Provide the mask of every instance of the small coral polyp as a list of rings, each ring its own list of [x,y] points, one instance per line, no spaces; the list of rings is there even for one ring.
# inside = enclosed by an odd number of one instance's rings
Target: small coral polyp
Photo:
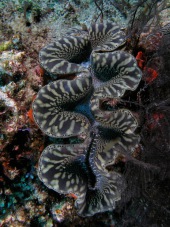
[[[111,111],[101,108],[100,104],[103,100],[108,99],[114,100],[115,106],[127,90],[135,91],[140,81],[142,74],[137,65],[136,59],[130,54],[124,51],[120,50],[124,46],[126,39],[125,35],[117,25],[107,22],[100,24],[94,24],[89,28],[89,32],[76,29],[72,29],[59,40],[52,44],[49,44],[40,51],[40,61],[43,68],[61,78],[41,88],[33,104],[34,119],[40,128],[46,135],[57,138],[68,138],[74,136],[84,138],[84,142],[77,144],[52,144],[45,148],[39,160],[38,174],[41,181],[49,188],[59,193],[65,194],[74,193],[77,197],[75,205],[80,216],[91,216],[97,213],[112,210],[116,207],[116,201],[120,201],[122,191],[125,189],[126,183],[122,174],[113,166],[117,164],[119,158],[131,155],[139,142],[140,138],[135,132],[138,123],[132,112],[127,109],[121,108],[115,108]],[[88,69],[82,66],[80,63],[90,58],[90,66]],[[86,112],[80,109],[75,107],[88,103],[89,108]],[[65,76],[71,74],[75,74],[75,78],[71,80],[62,79],[61,75]],[[90,110],[92,114],[87,114]]]

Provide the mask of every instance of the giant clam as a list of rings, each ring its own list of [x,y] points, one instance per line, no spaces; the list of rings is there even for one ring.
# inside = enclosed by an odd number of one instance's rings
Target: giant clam
[[[64,36],[53,44],[49,44],[40,51],[40,61],[42,66],[49,72],[56,75],[64,75],[75,74],[76,78],[72,80],[59,79],[41,88],[33,104],[34,119],[42,131],[50,137],[65,138],[75,136],[79,137],[83,136],[84,142],[77,144],[53,144],[46,147],[41,156],[39,161],[38,174],[41,181],[48,187],[59,193],[65,194],[74,193],[77,197],[75,204],[79,215],[84,216],[91,216],[97,213],[115,209],[115,203],[121,199],[121,194],[125,187],[126,183],[122,174],[114,169],[108,170],[108,167],[115,164],[121,155],[131,155],[139,142],[139,136],[134,133],[139,124],[131,111],[123,108],[116,108],[110,111],[101,108],[100,102],[104,99],[114,99],[117,103],[127,90],[135,91],[140,81],[142,73],[138,67],[136,61],[132,55],[122,50],[126,40],[125,35],[118,25],[106,22],[102,24],[95,24],[90,27],[88,32],[76,29],[72,29]],[[83,67],[80,63],[88,59],[90,56],[91,69]],[[82,106],[85,104],[89,109],[83,112],[82,108],[77,108],[77,105]],[[85,113],[90,111],[90,115]]]

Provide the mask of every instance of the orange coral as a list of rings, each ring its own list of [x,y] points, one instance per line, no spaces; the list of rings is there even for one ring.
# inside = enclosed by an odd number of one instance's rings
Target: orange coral
[[[33,115],[33,111],[32,106],[27,113],[28,118],[29,116],[30,123],[34,123],[35,124],[34,118]],[[34,95],[32,99],[33,102],[36,97],[36,95]]]
[[[146,77],[144,78],[147,83],[150,83],[156,79],[158,75],[158,72],[157,71],[153,69],[148,67],[144,67],[144,71],[146,75]]]
[[[157,78],[158,74],[158,72],[152,68],[144,66],[146,61],[146,57],[145,57],[143,52],[141,51],[139,51],[136,56],[137,63],[139,68],[143,69],[143,70],[145,74],[144,80],[148,83],[150,83]]]
[[[29,108],[31,109],[27,112],[27,116],[28,116],[31,123],[34,123],[33,112],[32,108]]]
[[[145,59],[144,55],[142,51],[139,51],[136,56],[137,63],[139,68],[143,69],[145,61]]]

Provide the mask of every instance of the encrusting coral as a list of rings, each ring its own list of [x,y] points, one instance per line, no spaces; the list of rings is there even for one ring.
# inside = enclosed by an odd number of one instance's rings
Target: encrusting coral
[[[18,128],[17,124],[18,120],[18,108],[15,101],[13,99],[9,98],[7,94],[4,92],[0,90],[0,113],[1,117],[0,122],[0,126],[1,130],[0,131],[1,135],[0,144],[0,150],[4,150],[3,149],[8,143]],[[4,124],[4,128],[3,126]]]
[[[121,50],[124,46],[126,39],[125,35],[116,24],[108,23],[95,24],[90,27],[89,32],[76,29],[71,29],[64,37],[52,44],[49,44],[40,51],[40,61],[43,68],[55,75],[65,75],[74,74],[75,78],[71,80],[59,79],[43,87],[38,93],[36,98],[33,103],[33,113],[35,121],[43,132],[49,136],[57,138],[69,138],[74,136],[85,139],[82,143],[76,144],[52,144],[45,148],[40,158],[39,163],[38,174],[40,179],[47,187],[52,189],[59,193],[65,194],[74,193],[77,197],[75,203],[79,216],[91,216],[98,212],[102,212],[114,209],[116,201],[120,200],[122,191],[126,188],[126,183],[123,176],[116,167],[117,163],[124,160],[126,156],[131,156],[138,144],[140,138],[135,133],[138,123],[132,112],[123,108],[118,108],[118,104],[127,89],[133,91],[138,87],[142,74],[134,57],[130,54]],[[102,108],[102,100],[112,100],[112,111]],[[90,60],[91,68],[87,68],[83,66],[82,62],[87,60],[90,55]],[[85,111],[81,106],[87,106]]]

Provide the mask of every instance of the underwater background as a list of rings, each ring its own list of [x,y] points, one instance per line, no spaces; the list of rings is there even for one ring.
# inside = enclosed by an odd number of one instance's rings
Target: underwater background
[[[168,227],[170,222],[170,95],[170,4],[168,0],[72,0],[68,1],[62,0],[27,0],[0,0],[0,226],[7,227],[38,226],[42,227],[63,226],[91,226],[140,227],[146,226],[159,227]],[[111,164],[110,168],[120,173],[125,182],[126,186],[122,188],[121,197],[111,211],[94,214],[88,217],[79,216],[74,205],[77,196],[72,193],[60,194],[45,186],[38,176],[38,163],[43,150],[52,143],[61,144],[76,144],[81,142],[79,137],[62,138],[55,138],[48,136],[40,130],[35,121],[32,105],[42,87],[63,77],[56,75],[45,69],[38,55],[43,47],[58,40],[72,28],[81,29],[86,32],[92,24],[100,24],[108,22],[117,24],[125,34],[124,50],[135,58],[139,69],[142,73],[140,82],[135,91],[127,91],[118,106],[119,108],[123,106],[133,112],[138,122],[136,132],[140,137],[140,142],[132,154],[133,158],[126,158],[115,164]],[[85,112],[90,121],[94,121],[88,105],[83,103],[78,106],[76,112]],[[113,109],[111,101],[105,100],[102,107]],[[72,80],[76,75],[66,75],[64,79]],[[87,68],[90,63],[86,62]]]

